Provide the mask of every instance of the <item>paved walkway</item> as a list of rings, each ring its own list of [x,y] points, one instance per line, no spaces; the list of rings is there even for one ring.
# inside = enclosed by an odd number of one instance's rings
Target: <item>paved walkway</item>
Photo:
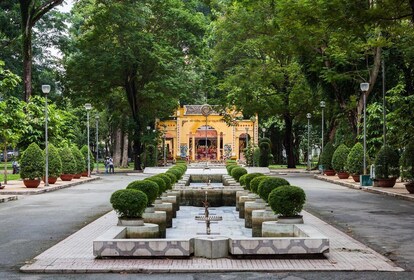
[[[117,217],[113,211],[91,223],[48,250],[36,257],[33,262],[22,267],[20,271],[34,273],[50,273],[125,272],[215,272],[255,271],[260,272],[285,271],[390,271],[397,272],[403,270],[381,255],[307,212],[303,213],[305,222],[313,225],[330,239],[331,250],[326,259],[234,259],[230,258],[208,259],[192,257],[187,259],[95,259],[92,253],[92,241],[117,222]],[[181,212],[187,211],[185,206],[177,214],[178,218]],[[234,207],[228,207],[235,211]]]

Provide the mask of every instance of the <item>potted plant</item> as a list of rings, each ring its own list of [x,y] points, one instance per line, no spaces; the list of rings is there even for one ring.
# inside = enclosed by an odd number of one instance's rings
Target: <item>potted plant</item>
[[[350,150],[345,144],[342,144],[337,147],[332,157],[332,165],[333,169],[337,172],[339,178],[342,179],[346,179],[349,177],[349,173],[346,170],[346,163],[348,155]]]
[[[82,174],[86,168],[85,164],[85,160],[82,154],[78,148],[78,147],[74,145],[71,147],[72,153],[76,162],[76,170],[74,174],[73,178],[77,179],[81,178]]]
[[[275,189],[281,186],[287,185],[291,184],[286,180],[282,178],[276,177],[268,177],[265,179],[259,184],[258,189],[258,193],[261,198],[266,202],[268,203],[269,194]]]
[[[271,191],[270,195],[269,193],[268,202],[271,208],[276,215],[278,215],[278,223],[303,223],[303,219],[300,213],[302,211],[304,204],[306,200],[306,195],[304,191],[300,187],[294,186],[281,186]]]
[[[376,157],[375,162],[375,176],[376,186],[381,187],[392,187],[395,185],[396,181],[400,174],[399,157],[397,151],[390,146],[386,145],[381,148]]]
[[[256,194],[258,194],[258,189],[261,182],[267,178],[268,178],[268,176],[262,175],[263,176],[258,176],[253,178],[250,182],[250,188],[249,186],[250,191]]]
[[[332,158],[335,151],[335,149],[332,143],[328,142],[325,146],[322,152],[320,160],[321,161],[321,165],[323,165],[324,174],[328,176],[334,176],[335,174],[335,172],[332,167]]]
[[[40,185],[40,181],[43,175],[44,169],[44,159],[42,151],[36,143],[31,143],[21,156],[20,169],[20,176],[23,180],[24,185],[28,188],[36,188]]]
[[[59,153],[58,149],[52,144],[48,144],[48,183],[51,184],[55,184],[58,178],[62,173],[62,162]]]
[[[88,152],[89,150],[90,164],[90,171],[91,173],[94,169],[95,163],[95,158],[93,154],[90,150],[87,145],[84,145],[80,150],[85,160],[85,169],[82,173],[82,176],[87,177],[88,175],[88,168],[87,170],[88,164]]]
[[[264,176],[264,174],[260,173],[248,173],[250,174],[246,174],[245,181],[245,189],[250,190],[251,190],[250,188],[250,184],[253,179],[257,177]]]
[[[73,178],[73,174],[75,174],[77,170],[76,167],[76,162],[71,150],[69,147],[65,147],[61,149],[60,150],[60,155],[62,163],[62,173],[60,177],[62,181],[71,181]]]
[[[363,164],[364,156],[362,143],[357,142],[351,149],[347,157],[347,160],[345,168],[351,175],[354,181],[356,182],[360,182],[360,175],[363,174]]]
[[[411,141],[405,148],[404,152],[402,153],[400,162],[401,168],[401,179],[406,182],[404,185],[409,193],[414,193],[414,141]]]
[[[119,225],[130,226],[135,226],[144,225],[142,217],[148,202],[147,196],[141,191],[133,189],[123,189],[115,191],[111,196],[110,202],[113,208],[118,214]]]
[[[231,170],[231,175],[238,183],[240,178],[240,177],[244,175],[245,174],[247,174],[247,170],[245,168],[241,167],[236,167]]]
[[[159,190],[158,193],[158,197],[160,197],[162,193],[166,191],[167,190],[167,186],[165,182],[161,177],[156,176],[152,176],[147,178],[144,180],[148,180],[154,182],[158,185]]]
[[[147,207],[153,207],[153,205],[152,205],[155,200],[159,195],[159,189],[158,184],[149,180],[138,180],[132,182],[128,185],[126,189],[132,189],[142,191],[147,197]]]

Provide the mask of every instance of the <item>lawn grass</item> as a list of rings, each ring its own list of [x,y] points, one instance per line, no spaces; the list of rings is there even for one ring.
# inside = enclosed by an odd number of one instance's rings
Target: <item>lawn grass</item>
[[[19,180],[20,178],[20,174],[8,174],[7,177],[8,182],[10,180]],[[0,182],[4,182],[4,174],[2,171],[0,174]]]
[[[272,169],[287,169],[287,165],[270,165],[269,168]],[[296,167],[296,169],[305,169],[308,167],[305,165],[297,164]]]

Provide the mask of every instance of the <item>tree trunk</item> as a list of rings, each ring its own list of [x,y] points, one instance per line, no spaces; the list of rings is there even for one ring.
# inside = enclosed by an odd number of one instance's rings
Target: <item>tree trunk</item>
[[[114,144],[113,158],[114,166],[116,167],[120,167],[121,160],[121,156],[122,150],[121,151],[122,139],[122,132],[120,128],[116,128],[114,138],[115,146]]]
[[[129,143],[128,134],[126,131],[124,134],[123,141],[123,145],[122,158],[121,167],[123,168],[127,168],[128,166],[128,159]]]
[[[285,124],[285,130],[284,143],[286,151],[287,159],[287,168],[296,168],[295,161],[293,133],[293,120],[289,113],[285,113],[283,116]]]
[[[5,143],[4,154],[3,152],[4,158],[4,185],[8,184],[7,183],[7,143]]]

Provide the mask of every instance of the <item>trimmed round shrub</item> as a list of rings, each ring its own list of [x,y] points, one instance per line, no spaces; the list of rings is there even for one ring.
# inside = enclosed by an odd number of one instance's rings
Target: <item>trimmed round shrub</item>
[[[386,145],[381,148],[376,157],[375,162],[375,175],[376,179],[398,178],[400,174],[399,157],[397,151],[390,146]]]
[[[253,150],[253,166],[254,166],[258,167],[260,162],[260,149],[259,147],[255,147]]]
[[[350,151],[350,149],[344,144],[342,144],[338,146],[333,155],[332,160],[332,165],[333,169],[337,172],[345,172],[346,168],[345,169],[346,166],[347,158]]]
[[[164,174],[168,176],[170,178],[171,184],[171,188],[177,181],[177,177],[172,173],[165,172]]]
[[[184,174],[187,169],[187,165],[185,164],[177,164],[172,168],[175,168],[181,170],[182,170],[183,174]]]
[[[260,176],[264,176],[264,174],[260,173],[249,173],[251,174],[246,174],[245,181],[245,183],[246,189],[251,190],[250,187],[250,182],[255,178]]]
[[[26,179],[32,180],[39,179],[43,177],[45,161],[42,150],[40,148],[36,143],[31,143],[21,156],[20,165],[20,176],[23,180]]]
[[[246,182],[245,183],[246,176],[249,174],[245,174],[243,175],[239,178],[239,182],[241,186],[245,186]]]
[[[145,167],[152,167],[157,166],[157,150],[155,146],[150,144],[149,144],[145,146]]]
[[[116,191],[111,195],[110,202],[113,208],[117,213],[120,218],[141,218],[144,211],[147,205],[148,201],[146,194],[141,191],[133,189],[122,189]]]
[[[236,160],[232,160],[228,159],[230,160],[226,160],[226,164],[225,162],[226,166],[231,165],[237,165],[237,164]]]
[[[85,160],[82,154],[78,148],[74,145],[71,148],[72,152],[76,162],[76,173],[74,174],[79,174],[85,171],[87,168],[85,164]]]
[[[51,177],[59,177],[62,173],[62,162],[59,154],[59,150],[52,144],[49,144],[48,147],[48,176]]]
[[[80,151],[84,157],[85,161],[85,170],[87,170],[88,162],[88,151],[89,151],[90,161],[90,170],[91,172],[95,169],[94,168],[96,161],[95,162],[95,157],[90,149],[88,149],[88,147],[89,146],[85,145],[80,149]]]
[[[71,150],[69,147],[65,147],[61,149],[60,150],[60,155],[62,163],[62,174],[76,174],[77,169],[76,166],[76,162]]]
[[[362,144],[358,142],[351,149],[347,157],[347,160],[345,168],[348,173],[355,175],[359,175],[363,173],[363,158],[364,160],[363,146]]]
[[[167,173],[171,173],[175,175],[176,179],[177,182],[182,176],[183,175],[181,171],[177,169],[171,168],[167,171],[165,172]]]
[[[238,168],[233,168],[231,172],[231,176],[238,182],[239,182],[240,177],[244,175],[245,174],[247,174],[247,170],[245,168],[241,167],[236,167]]]
[[[400,161],[401,169],[401,175],[402,179],[410,182],[414,181],[414,142],[410,142],[405,148],[404,152],[402,153]]]
[[[152,204],[158,196],[159,190],[158,184],[154,182],[149,180],[139,180],[131,182],[126,189],[133,189],[142,191],[146,195],[148,199],[147,202],[147,206],[151,206]]]
[[[286,180],[282,178],[276,177],[268,177],[260,183],[258,188],[258,192],[257,192],[262,199],[267,202],[268,202],[268,198],[270,193],[275,189],[281,186],[287,185],[291,184]]]
[[[170,177],[167,175],[163,173],[159,173],[161,174],[158,174],[154,176],[151,177],[158,177],[162,179],[162,181],[163,179],[166,185],[166,189],[171,189],[173,184]]]
[[[326,170],[332,170],[332,158],[335,151],[335,149],[332,143],[328,142],[325,146],[323,151],[322,152],[320,160],[321,164],[323,165],[323,169]]]
[[[228,165],[226,168],[229,175],[231,175],[232,170],[235,168],[240,167],[236,164],[230,164],[232,165]]]
[[[269,143],[267,142],[260,142],[259,146],[260,150],[259,165],[261,167],[267,167],[270,165],[270,161],[271,157],[270,158],[271,151],[271,147]]]
[[[264,138],[260,138],[259,141],[259,147],[261,143],[268,143],[271,148],[271,146],[272,144],[270,139],[266,137],[262,137]]]
[[[156,183],[157,184],[159,189],[158,193],[158,197],[160,197],[162,193],[166,191],[167,189],[166,183],[165,182],[161,177],[153,176],[145,179]]]
[[[304,191],[300,187],[294,186],[289,186],[281,186],[273,190],[269,195],[268,203],[275,214],[285,217],[293,217],[299,215],[303,208],[304,204],[306,200],[306,195]]]
[[[268,176],[262,175],[263,176],[258,176],[253,178],[250,182],[250,190],[254,193],[258,194],[258,188],[261,182],[267,178],[268,178]]]

